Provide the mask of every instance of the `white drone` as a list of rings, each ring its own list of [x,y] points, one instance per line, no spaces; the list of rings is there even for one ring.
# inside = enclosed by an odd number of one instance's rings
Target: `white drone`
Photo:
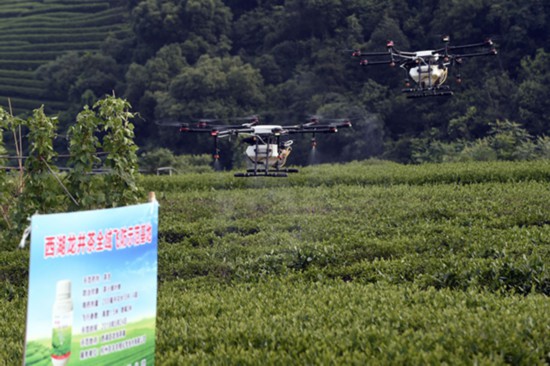
[[[261,176],[280,177],[286,177],[288,173],[296,173],[298,169],[284,169],[285,164],[292,149],[293,141],[282,137],[294,134],[312,134],[312,146],[316,145],[315,133],[336,133],[339,128],[351,127],[351,122],[347,119],[320,120],[313,116],[307,123],[292,125],[278,125],[272,124],[261,125],[257,116],[245,117],[246,122],[238,125],[223,124],[221,120],[201,119],[194,123],[183,123],[175,122],[161,125],[169,125],[178,126],[181,133],[206,133],[214,138],[214,160],[219,160],[218,138],[240,135],[244,136],[243,141],[249,145],[244,152],[253,166],[244,173],[238,173],[234,176],[241,177]]]

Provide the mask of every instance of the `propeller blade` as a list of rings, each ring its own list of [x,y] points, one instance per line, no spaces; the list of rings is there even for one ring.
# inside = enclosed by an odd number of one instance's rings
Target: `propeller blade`
[[[173,120],[161,120],[159,121],[154,121],[155,124],[159,126],[174,127],[178,127],[187,126],[190,124],[183,122],[181,122]]]

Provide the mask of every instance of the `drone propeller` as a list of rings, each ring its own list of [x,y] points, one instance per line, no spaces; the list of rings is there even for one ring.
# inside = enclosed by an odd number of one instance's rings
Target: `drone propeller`
[[[155,124],[159,126],[174,127],[182,127],[180,126],[188,125],[188,123],[181,122],[173,120],[161,120],[159,121],[154,121]]]
[[[305,124],[303,125],[309,125],[318,124],[323,117],[321,116],[323,115],[314,114],[312,114],[307,117],[308,122]]]
[[[258,115],[249,115],[251,116],[240,117],[236,117],[230,118],[227,120],[232,121],[243,121],[246,122],[242,124],[243,126],[248,127],[254,126],[258,124],[260,121],[260,119]]]
[[[166,127],[178,127],[180,132],[189,132],[195,130],[189,123],[185,122],[181,122],[169,120],[165,120],[163,121],[155,121],[154,123],[159,126]]]
[[[309,122],[302,125],[304,126],[316,124],[321,124],[325,125],[332,124],[340,124],[345,122],[349,122],[349,118],[331,118],[318,114],[313,114],[308,117]]]
[[[201,129],[207,128],[214,124],[219,125],[223,124],[223,120],[216,118],[196,118],[194,123],[191,125],[194,127]]]
[[[325,118],[317,115],[313,115],[309,117],[309,122],[297,125],[291,126],[282,126],[286,128],[285,132],[289,134],[304,133],[313,133],[312,146],[316,146],[315,133],[336,133],[338,130],[338,128],[351,127],[351,121],[347,118]]]
[[[335,125],[342,125],[351,126],[351,122],[349,118],[333,118],[329,119],[324,119],[323,122]]]

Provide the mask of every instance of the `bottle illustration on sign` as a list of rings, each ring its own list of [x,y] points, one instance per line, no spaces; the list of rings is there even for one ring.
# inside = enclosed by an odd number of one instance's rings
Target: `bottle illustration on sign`
[[[56,299],[53,306],[52,319],[52,347],[51,358],[53,366],[64,366],[68,363],[71,353],[72,325],[73,321],[73,306],[71,296],[71,280],[61,280],[57,282],[56,289]]]

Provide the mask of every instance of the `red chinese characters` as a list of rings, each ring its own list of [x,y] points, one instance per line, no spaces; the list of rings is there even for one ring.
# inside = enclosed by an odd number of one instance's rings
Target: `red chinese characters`
[[[119,250],[153,243],[153,228],[151,222],[133,226],[91,231],[85,232],[53,235],[44,237],[43,241],[44,245],[44,259],[57,258],[69,256],[84,255],[108,251]]]

